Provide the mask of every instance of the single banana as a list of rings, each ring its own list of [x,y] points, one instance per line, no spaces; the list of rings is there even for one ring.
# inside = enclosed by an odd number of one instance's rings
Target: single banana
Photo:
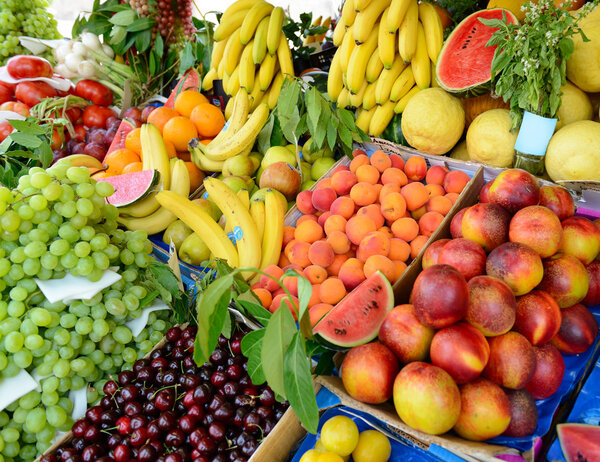
[[[241,152],[254,143],[258,134],[264,125],[269,115],[269,108],[265,105],[259,105],[241,129],[231,137],[218,144],[209,143],[204,149],[204,153],[210,160],[223,161]]]
[[[229,94],[228,89],[229,89],[229,85],[231,78],[231,74],[225,72],[222,79],[222,86],[226,94]],[[239,76],[238,78],[238,84],[239,82]],[[238,75],[239,73],[239,68],[238,70]]]
[[[355,41],[353,37],[353,27],[351,27],[347,30],[341,45],[336,52],[340,54],[340,61],[339,61],[342,72],[346,72],[348,68],[348,64],[353,51],[356,45]]]
[[[342,108],[346,108],[350,106],[350,102],[349,100],[351,95],[349,91],[344,87],[341,91],[338,97],[337,102],[337,106]]]
[[[189,147],[191,161],[200,169],[204,171],[211,172],[221,172],[223,168],[224,161],[215,161],[210,159],[206,157],[203,151],[203,146],[201,142],[196,138],[192,140],[191,139]]]
[[[229,75],[227,88],[225,90],[226,94],[230,96],[236,95],[240,88],[240,84],[239,75],[240,66],[237,66],[231,75]],[[222,83],[225,85],[225,82]]]
[[[235,97],[230,98],[229,105],[231,101],[231,113],[225,126],[211,142],[219,143],[235,134],[245,123],[247,120],[249,112],[249,106],[248,93],[244,88],[240,88],[235,94]]]
[[[258,79],[260,90],[265,91],[269,88],[276,72],[276,67],[278,64],[277,56],[273,55],[267,54],[261,64],[258,73]]]
[[[259,268],[261,261],[262,244],[259,238],[257,226],[246,207],[229,186],[216,178],[210,177],[205,179],[204,183],[206,190],[211,198],[222,212],[226,218],[227,222],[231,224],[236,242],[239,258],[239,265]],[[247,273],[244,276],[247,280],[253,273]]]
[[[403,112],[406,106],[412,97],[421,90],[418,86],[414,86],[410,91],[397,102],[394,111],[397,115]]]
[[[361,129],[363,132],[368,133],[371,120],[376,111],[379,107],[373,106],[370,110],[362,109],[358,113],[358,115],[355,123],[357,127]]]
[[[390,33],[394,33],[398,30],[404,19],[407,11],[413,1],[416,5],[416,0],[391,0],[389,8],[389,13],[388,20],[386,24],[387,31]]]
[[[235,247],[221,228],[214,219],[203,210],[186,198],[182,198],[177,194],[170,191],[162,191],[157,195],[157,199],[162,206],[170,211],[190,227],[195,232],[199,235],[216,258],[220,258],[226,260],[229,265],[234,268],[239,266],[239,257]]]
[[[431,3],[423,2],[419,4],[419,18],[423,26],[426,45],[429,58],[434,64],[437,63],[437,59],[443,45],[443,26],[439,15],[435,7]]]
[[[94,157],[86,154],[73,154],[65,157],[62,159],[69,160],[72,166],[77,167],[86,167],[90,168],[103,169],[104,167],[102,163]]]
[[[371,0],[364,9],[360,9],[353,25],[353,37],[357,44],[363,43],[367,41],[377,21],[383,12],[389,5],[389,0]]]
[[[262,252],[260,269],[264,270],[269,265],[277,264],[279,260],[283,238],[285,212],[280,199],[275,190],[269,188],[265,195],[265,218],[264,231],[262,241]]]
[[[357,12],[360,12],[364,10],[370,5],[372,0],[353,0],[354,7]]]
[[[225,118],[227,121],[231,118],[233,106],[233,102],[231,98],[230,98],[226,105],[224,113]]]
[[[345,24],[343,17],[337,22],[336,27],[335,27],[332,39],[333,40],[333,44],[337,47],[339,47],[343,40],[347,27]]]
[[[268,106],[271,111],[277,106],[277,104],[282,86],[284,80],[284,76],[279,72],[275,77],[268,92]]]
[[[219,25],[215,30],[213,38],[217,42],[224,40],[230,37],[233,33],[233,32],[241,27],[248,14],[250,10],[248,9],[242,9],[232,14],[227,18],[221,21]]]
[[[147,217],[135,218],[118,217],[117,221],[132,231],[141,230],[145,231],[150,235],[164,231],[169,225],[178,218],[166,208],[161,207]],[[175,194],[181,199],[187,199],[190,192],[190,181],[189,172],[183,160],[177,158],[173,168],[173,180],[172,187],[170,191]]]
[[[354,7],[353,0],[348,0],[344,2],[341,14],[341,21],[337,24],[341,24],[342,20],[344,25],[348,27],[352,26],[355,20],[357,12]]]
[[[394,112],[395,102],[389,101],[384,104],[377,107],[373,116],[371,119],[368,132],[372,136],[377,136],[381,135],[388,125],[394,116]]]
[[[264,0],[237,0],[230,5],[224,12],[221,18],[221,22],[241,10],[248,10],[257,3]]]
[[[356,46],[352,52],[348,65],[347,82],[347,86],[351,93],[354,94],[358,93],[365,83],[367,83],[365,76],[367,65],[372,55],[377,47],[379,24],[376,24],[367,41],[360,45]]]
[[[262,63],[264,58],[267,53],[267,35],[270,18],[271,17],[267,16],[262,19],[257,28],[254,40],[253,54],[252,55],[254,63],[258,65]]]
[[[431,68],[430,59],[427,50],[423,25],[419,21],[418,26],[418,35],[416,51],[411,64],[416,84],[420,89],[424,89],[430,87],[431,77]]]
[[[213,50],[211,56],[211,60],[210,67],[216,69],[218,66],[224,55],[224,52],[228,42],[228,40],[222,40],[222,41],[214,43]]]
[[[269,15],[274,8],[273,5],[266,2],[258,2],[248,10],[247,14],[241,26],[240,39],[243,45],[248,44],[252,39],[261,20]]]
[[[411,61],[416,51],[417,42],[418,20],[418,7],[417,0],[410,0],[410,4],[398,32],[398,47],[399,53],[406,64]]]
[[[240,189],[236,194],[248,212],[250,209],[250,202],[249,193],[247,189]]]
[[[245,47],[240,60],[239,69],[239,79],[240,87],[245,88],[250,94],[254,87],[254,83],[255,78],[256,68],[252,57],[254,42],[250,41]]]
[[[313,41],[313,42],[320,43],[324,40],[327,33],[328,32],[321,34],[317,34],[313,36],[312,35]],[[328,17],[324,19],[320,25],[321,27],[325,27],[329,30],[331,25],[332,19],[331,17]]]
[[[368,83],[372,83],[376,81],[379,77],[383,68],[383,64],[380,58],[378,50],[374,51],[367,64],[366,73],[365,72],[366,79]]]
[[[372,83],[369,83],[366,89],[362,99],[362,108],[367,111],[371,110],[372,108],[376,106],[375,91],[376,93],[377,80]]]
[[[405,64],[400,56],[398,54],[391,68],[383,70],[378,80],[375,94],[376,102],[379,105],[383,104],[389,100],[392,87],[398,77],[405,68]]]
[[[279,45],[277,49],[277,55],[280,68],[283,75],[287,78],[292,78],[286,76],[294,76],[294,70],[292,57],[288,42],[285,34],[280,34],[280,41]]]
[[[328,75],[327,86],[327,91],[329,96],[332,101],[336,101],[343,87],[342,78],[342,72],[340,64],[340,51],[338,50],[334,55],[331,63]]]
[[[226,60],[221,60],[217,69],[217,79],[222,79],[225,74],[225,70]]]
[[[217,77],[217,69],[215,68],[211,68],[204,77],[202,83],[202,87],[203,91],[207,92],[212,90],[213,88],[213,83],[214,81]]]
[[[364,95],[369,84],[368,84],[366,80],[363,80],[363,84],[360,90],[355,95],[351,94],[349,100],[351,107],[356,108],[362,107],[361,106],[363,101]]]
[[[149,161],[149,167],[158,170],[161,176],[161,181],[163,189],[168,189],[170,186],[170,175],[169,158],[164,141],[160,132],[153,124],[142,124],[140,138],[144,162]]]
[[[266,211],[265,204],[264,200],[258,200],[256,199],[251,202],[250,207],[250,213],[252,217],[256,224],[259,237],[262,241],[264,233],[266,215]]]
[[[390,100],[394,102],[398,101],[413,87],[415,83],[414,76],[412,70],[412,65],[408,65],[402,72],[396,80],[393,85],[390,94]]]
[[[312,24],[312,27],[320,26],[323,19],[321,15],[314,20]]]
[[[385,68],[390,69],[394,61],[396,54],[396,33],[389,33],[387,29],[387,23],[389,12],[389,7],[382,14],[378,35],[378,50],[379,56]]]
[[[280,36],[284,34],[282,34],[282,30],[283,22],[285,17],[284,10],[280,7],[275,7],[272,11],[270,16],[268,29],[267,34],[267,47],[269,54],[274,55],[276,54],[280,43]]]
[[[249,96],[250,108],[250,113],[253,113],[257,109],[261,102],[264,96],[265,92],[260,89],[259,85],[255,84],[252,92]],[[258,72],[257,74],[254,80],[258,79]]]
[[[312,43],[317,42],[316,37],[317,39],[317,35],[309,35],[304,38],[303,43],[304,47],[310,43]],[[311,26],[312,27],[316,27],[321,25],[322,20],[322,16],[318,16],[313,22]]]
[[[240,33],[240,29],[237,29],[232,35],[228,41],[224,53],[225,66],[224,71],[231,75],[239,64],[240,60],[244,47],[239,39]]]

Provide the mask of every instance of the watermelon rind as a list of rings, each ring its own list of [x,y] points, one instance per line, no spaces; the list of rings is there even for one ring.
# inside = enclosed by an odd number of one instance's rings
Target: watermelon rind
[[[97,181],[103,181],[112,184],[116,192],[105,200],[110,204],[118,208],[132,205],[147,198],[150,194],[154,194],[158,191],[160,180],[160,172],[157,170],[145,170],[141,171],[101,178]]]
[[[446,91],[458,97],[473,97],[491,92],[491,58],[488,71],[489,76],[484,80],[467,85],[458,87],[443,80],[443,76],[447,74],[442,68],[446,63],[448,59],[452,59],[448,65],[455,65],[459,63],[464,66],[460,69],[455,69],[454,75],[463,77],[468,76],[477,70],[477,59],[472,59],[474,53],[481,61],[481,53],[476,53],[480,48],[466,52],[460,51],[468,48],[468,43],[471,39],[471,35],[466,35],[465,28],[473,33],[473,27],[477,27],[479,31],[489,33],[485,37],[484,45],[491,37],[493,30],[479,21],[479,17],[503,19],[503,12],[508,19],[517,24],[519,23],[517,17],[510,11],[503,8],[492,8],[478,11],[468,16],[460,22],[446,39],[438,57],[436,65],[436,80],[439,86]],[[459,42],[461,36],[468,36],[466,42]],[[466,56],[456,56],[461,54]]]
[[[365,344],[377,337],[380,327],[388,313],[394,306],[394,296],[392,287],[388,280],[382,272],[378,270],[347,295],[315,325],[313,332],[315,339],[328,348],[336,350],[343,350]]]
[[[565,423],[557,425],[557,432],[562,451],[565,458],[566,462],[596,461],[600,461],[600,426],[587,424],[575,423]]]
[[[134,122],[126,118],[124,118],[121,122],[106,154],[107,155],[119,149],[125,148],[125,143],[127,135],[137,127]]]

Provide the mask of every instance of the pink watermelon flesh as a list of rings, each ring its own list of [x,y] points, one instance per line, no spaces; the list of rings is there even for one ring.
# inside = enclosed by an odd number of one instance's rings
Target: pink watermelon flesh
[[[337,349],[349,348],[367,343],[377,337],[380,327],[388,313],[394,307],[394,296],[392,288],[388,280],[381,272],[377,271],[353,290],[316,324],[313,330],[314,336],[328,346]]]
[[[200,75],[197,70],[192,68],[193,69],[188,70],[180,80],[172,91],[167,101],[164,106],[173,109],[175,100],[179,93],[186,90],[193,90],[200,91],[201,79]]]
[[[124,174],[103,178],[99,178],[98,181],[103,181],[112,184],[115,190],[113,194],[106,199],[108,203],[120,207],[131,205],[144,198],[157,187],[159,181],[160,175],[157,170],[145,170],[143,171],[135,172]]]
[[[565,458],[567,462],[587,462],[600,461],[600,426],[573,423],[557,424],[557,432],[560,444]]]
[[[441,87],[449,92],[467,96],[475,96],[479,94],[487,93],[490,89],[491,75],[491,64],[497,46],[487,47],[486,44],[494,32],[499,29],[489,27],[480,22],[478,18],[491,19],[502,19],[505,13],[509,22],[514,23],[518,22],[517,18],[509,11],[501,8],[495,8],[478,11],[465,18],[454,30],[446,40],[438,58],[436,69],[437,80]]]
[[[111,153],[116,150],[125,148],[125,143],[127,135],[137,127],[133,122],[123,118],[118,128],[117,132],[108,150],[107,151],[107,155]]]

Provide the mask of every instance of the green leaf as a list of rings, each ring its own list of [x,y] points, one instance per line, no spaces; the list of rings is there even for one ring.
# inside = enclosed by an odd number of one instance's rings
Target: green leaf
[[[319,416],[319,412],[312,380],[310,365],[310,361],[306,354],[304,343],[300,332],[296,332],[293,336],[292,340],[286,351],[283,366],[285,394],[292,408],[305,428],[311,433],[316,434],[318,426]]]
[[[291,81],[287,79],[284,79],[278,101],[277,106],[277,113],[280,120],[287,120],[287,116],[297,107],[299,94],[300,91],[298,85],[295,81]]]
[[[352,148],[353,144],[352,136],[348,128],[344,125],[340,125],[338,128],[338,132],[340,140],[346,147],[348,147]]]
[[[559,48],[561,52],[562,58],[562,59],[566,60],[571,56],[574,51],[574,44],[571,38],[564,38],[559,41]]]
[[[266,380],[262,364],[262,359],[261,354],[263,343],[263,339],[266,331],[265,327],[248,333],[241,339],[241,345],[242,353],[248,358],[247,369],[248,374],[255,385],[262,385]]]
[[[291,143],[295,143],[295,137],[296,129],[300,121],[300,116],[299,112],[298,107],[294,107],[290,113],[284,118],[280,116],[280,121],[284,121],[281,127],[282,132],[286,139]]]
[[[319,119],[315,132],[313,134],[313,140],[318,149],[323,149],[327,133],[327,128],[332,115],[328,105],[323,99],[322,102]]]
[[[127,34],[126,29],[125,27],[121,26],[116,26],[114,27],[113,27],[110,33],[110,39],[109,43],[112,45],[115,45],[121,42],[125,39]]]
[[[308,306],[312,293],[312,285],[304,276],[297,276],[297,285],[299,304],[298,308],[299,312],[298,317],[300,330],[306,338],[312,338],[312,328],[308,310]]]
[[[283,143],[283,133],[281,129],[281,125],[278,117],[275,117],[274,125],[273,130],[271,136],[271,146],[281,146]]]
[[[258,301],[251,291],[239,295],[234,301],[241,306],[245,311],[263,325],[267,324],[272,314],[262,306],[257,303]]]
[[[336,353],[336,351],[328,350],[321,353],[317,364],[313,372],[316,375],[331,375],[335,367],[334,363],[333,358]]]
[[[315,133],[317,131],[321,110],[321,99],[316,89],[312,85],[305,94],[306,109],[308,116],[308,123],[311,133]]]
[[[42,168],[46,168],[49,167],[52,162],[53,158],[53,153],[51,147],[46,143],[42,143],[39,148],[39,158],[41,165]]]
[[[14,142],[29,149],[34,149],[40,147],[42,143],[41,139],[31,134],[18,132],[14,132],[9,135],[10,139]]]
[[[183,76],[187,70],[191,68],[195,64],[195,59],[193,51],[193,47],[191,42],[187,42],[184,47],[180,54],[180,62],[179,77]]]
[[[157,22],[152,18],[146,17],[137,19],[127,26],[126,31],[129,32],[136,32],[152,28],[152,26]]]
[[[231,337],[232,329],[232,322],[231,317],[228,312],[224,320],[223,328],[221,334],[225,337],[229,339]]]
[[[329,147],[332,151],[335,149],[335,146],[337,138],[337,128],[338,119],[335,117],[331,117],[331,118],[328,125],[327,126],[327,143]]]
[[[152,36],[151,30],[147,29],[136,34],[135,43],[136,48],[139,53],[142,53],[146,51],[150,45]]]
[[[113,15],[108,21],[117,26],[127,26],[133,23],[138,16],[136,12],[130,8],[126,10],[120,11]]]
[[[265,124],[259,133],[257,138],[258,146],[260,152],[265,152],[272,146],[271,141],[271,137],[275,121],[275,116],[274,112],[271,112]]]
[[[154,51],[159,59],[163,57],[164,49],[164,43],[161,35],[159,34],[158,34],[155,40],[154,47]]]
[[[20,132],[26,133],[34,135],[39,135],[46,134],[50,131],[48,129],[42,126],[29,122],[25,120],[9,120],[9,122],[12,127]]]
[[[296,127],[295,132],[296,138],[299,139],[305,134],[308,128],[307,125],[307,114],[303,113]]]
[[[269,385],[276,394],[285,397],[284,376],[283,370],[285,353],[292,340],[294,333],[297,332],[294,320],[289,309],[283,309],[281,310],[276,310],[271,317],[265,331],[261,353],[262,364],[266,379]]]
[[[352,130],[355,126],[355,121],[354,117],[352,113],[346,109],[342,108],[338,108],[337,112],[338,116],[341,121],[348,129]]]
[[[148,69],[151,74],[155,74],[157,70],[157,61],[156,54],[154,50],[151,50],[149,54]]]

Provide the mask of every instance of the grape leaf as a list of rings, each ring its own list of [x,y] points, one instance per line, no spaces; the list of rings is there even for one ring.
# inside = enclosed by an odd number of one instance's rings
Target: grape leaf
[[[117,26],[127,26],[133,23],[133,22],[138,16],[134,10],[130,9],[125,9],[127,10],[120,11],[113,15],[108,21]]]

